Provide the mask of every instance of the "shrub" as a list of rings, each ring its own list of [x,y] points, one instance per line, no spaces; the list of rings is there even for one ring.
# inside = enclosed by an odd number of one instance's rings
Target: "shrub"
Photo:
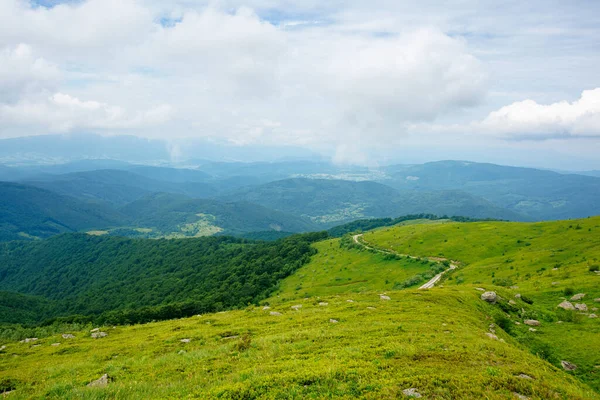
[[[575,292],[576,291],[572,288],[569,287],[565,288],[563,292],[565,296],[572,296]]]
[[[600,266],[596,265],[592,265],[590,266],[589,267],[589,271],[592,272],[600,271]]]

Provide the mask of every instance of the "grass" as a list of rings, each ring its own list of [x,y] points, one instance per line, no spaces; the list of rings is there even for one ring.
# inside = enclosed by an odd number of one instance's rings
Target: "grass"
[[[591,307],[591,299],[599,297],[596,273],[587,267],[598,255],[600,239],[594,233],[600,218],[586,220],[538,224],[484,223],[433,223],[386,228],[365,234],[365,240],[373,245],[419,256],[442,256],[463,262],[440,287],[429,290],[393,290],[395,284],[428,270],[431,264],[340,246],[340,239],[315,243],[318,252],[309,263],[282,282],[272,297],[265,302],[271,309],[251,305],[245,309],[135,326],[102,327],[108,337],[92,340],[88,331],[73,332],[77,338],[68,340],[55,334],[32,343],[8,342],[0,355],[0,387],[15,389],[8,398],[19,399],[197,398],[208,399],[308,399],[336,398],[401,399],[403,389],[414,388],[426,398],[447,399],[514,399],[517,393],[533,399],[600,399],[596,365],[600,365],[599,320],[576,314],[558,314],[555,307],[567,293],[586,292],[585,302]],[[481,301],[479,287],[496,291],[503,299],[494,305]],[[85,385],[107,373],[111,380],[107,388],[90,388]],[[560,360],[570,360],[580,368],[567,373],[559,367]],[[530,317],[542,321],[534,333],[522,322]],[[560,263],[559,271],[539,270],[551,260]],[[519,289],[498,285],[498,279],[510,278]],[[388,301],[378,298],[382,291],[392,298]],[[493,331],[499,340],[488,336]],[[524,373],[533,379],[522,379]]]

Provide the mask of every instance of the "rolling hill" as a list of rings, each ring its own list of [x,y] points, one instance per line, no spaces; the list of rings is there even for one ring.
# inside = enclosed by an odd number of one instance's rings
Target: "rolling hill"
[[[485,199],[500,207],[505,208],[535,220],[579,218],[600,214],[600,178],[573,174],[564,174],[543,170],[458,161],[444,161],[415,165],[401,165],[386,167],[385,171],[391,177],[385,183],[399,189],[406,189],[426,191],[439,190],[460,190]]]
[[[293,178],[241,189],[231,194],[219,198],[225,200],[243,200],[277,210],[306,217],[324,226],[331,226],[359,218],[386,217],[409,214],[426,213],[441,215],[460,215],[479,218],[491,218],[515,220],[521,220],[525,218],[514,212],[503,209],[475,196],[458,191],[438,191],[434,192],[400,191],[379,183],[368,181],[357,182],[342,180]]]
[[[0,241],[34,238],[43,238],[60,233],[107,227],[120,225],[127,221],[127,217],[112,208],[99,204],[95,204],[78,200],[74,198],[57,194],[40,188],[13,183],[0,182]]]

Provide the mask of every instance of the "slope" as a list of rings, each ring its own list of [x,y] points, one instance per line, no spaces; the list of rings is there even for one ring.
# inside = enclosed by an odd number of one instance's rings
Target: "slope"
[[[525,224],[521,223],[493,222],[463,223],[441,222],[381,229],[364,235],[364,240],[374,245],[420,256],[439,256],[459,261],[464,265],[449,277],[445,284],[450,286],[469,284],[504,292],[505,298],[514,299],[517,294],[532,303],[531,309],[522,314],[541,321],[541,325],[531,331],[525,326],[506,326],[519,341],[538,352],[556,365],[560,365],[560,360],[566,360],[578,366],[573,373],[600,391],[600,375],[597,370],[600,365],[600,352],[590,350],[600,348],[600,320],[595,316],[600,305],[600,266],[600,216],[586,219]],[[581,304],[581,311],[560,309],[556,306],[578,293],[586,294],[581,299],[572,301],[573,306]],[[504,311],[514,314],[520,310],[506,304]]]
[[[127,218],[111,208],[96,204],[86,202],[38,188],[14,183],[0,182],[0,241],[47,237],[59,233],[111,226],[123,223]]]

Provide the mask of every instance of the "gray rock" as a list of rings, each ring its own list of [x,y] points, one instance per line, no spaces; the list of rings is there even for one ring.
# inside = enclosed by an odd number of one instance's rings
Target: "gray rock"
[[[367,309],[371,310],[375,310],[377,308],[373,307],[367,307]]]
[[[571,297],[570,301],[578,301],[584,298],[585,296],[585,294],[583,293],[578,293]]]
[[[96,339],[101,338],[108,336],[109,335],[105,332],[93,332],[91,335],[91,337]]]
[[[319,302],[318,305],[321,306],[328,306],[329,303],[327,302]]]
[[[474,289],[480,291],[485,292],[485,290],[486,289],[482,288],[477,287],[477,288]]]
[[[481,295],[481,299],[489,303],[493,303],[492,304],[496,303],[497,299],[497,295],[496,293],[492,291],[487,291],[489,292],[485,292]]]
[[[563,360],[562,362],[561,360],[561,364],[563,368],[564,369],[568,371],[572,371],[578,368],[575,364]]]
[[[38,338],[27,338],[25,339],[20,341],[20,343],[29,343],[34,342],[38,340]]]
[[[185,339],[181,339],[180,342],[185,343],[190,343],[191,341],[191,339],[189,338],[183,338]]]
[[[388,296],[383,294],[380,294],[380,299],[383,300],[390,300],[392,299]]]
[[[423,396],[414,388],[410,388],[408,389],[404,389],[402,392],[405,396],[413,398],[420,398]]]
[[[524,324],[531,326],[539,326],[540,324],[541,323],[537,320],[529,319],[524,321]]]
[[[592,313],[592,314],[589,315],[589,318],[597,318],[597,315]]]
[[[263,310],[267,311],[265,310],[269,310],[272,308],[269,306],[265,306],[261,309]]]
[[[535,332],[538,330],[534,328],[532,328],[530,326],[529,331],[531,332]]]
[[[349,302],[347,303],[354,303],[354,301],[349,299],[345,301]]]
[[[576,310],[584,312],[588,311],[588,308],[586,304],[580,303],[576,303],[574,307],[575,307]]]
[[[302,305],[294,305],[289,308],[296,310],[297,312],[301,307],[302,309]]]
[[[514,300],[510,299],[508,303],[511,305],[516,305],[517,304]]]
[[[515,296],[513,297],[520,299],[521,298],[521,294],[515,294]]]
[[[594,298],[594,302],[596,302],[600,303],[600,298],[596,298],[595,300]]]
[[[271,316],[281,316],[282,314],[280,312],[272,311],[270,313]]]
[[[7,347],[8,346],[4,345],[0,347],[0,351],[4,351]]]
[[[70,334],[63,334],[61,335],[63,339],[74,339],[75,337],[74,335]]]
[[[486,332],[486,334],[489,338],[494,340],[498,340],[498,338],[495,334],[488,332]]]
[[[93,333],[93,332],[97,332],[101,329],[99,328],[95,328],[89,331]]]
[[[332,323],[338,323],[339,321],[335,319],[330,319],[329,322]]]
[[[51,346],[58,346],[62,343],[52,343]]]
[[[575,308],[572,303],[566,300],[562,302],[557,306],[557,307],[561,308],[565,310],[575,310]]]
[[[89,383],[87,386],[90,387],[100,388],[104,388],[108,385],[109,381],[109,378],[107,374],[105,374],[98,379]]]
[[[526,396],[518,393],[517,392],[513,392],[513,394],[517,399],[522,400],[529,400],[529,397]]]
[[[522,373],[517,376],[522,379],[532,380],[534,379],[530,376]]]

